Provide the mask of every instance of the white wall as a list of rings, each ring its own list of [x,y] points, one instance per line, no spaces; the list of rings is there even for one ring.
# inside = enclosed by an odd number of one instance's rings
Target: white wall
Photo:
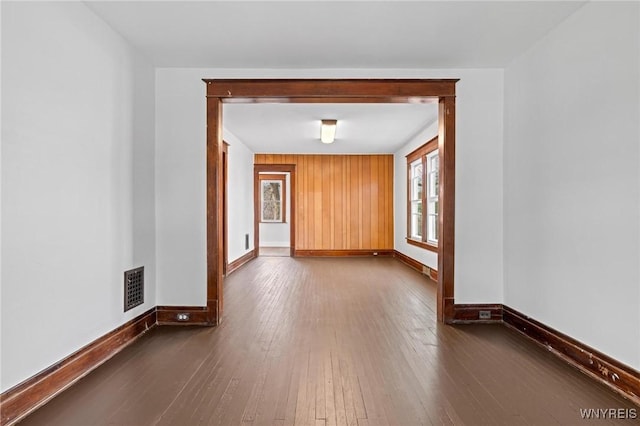
[[[2,278],[1,390],[6,390],[61,359],[155,305],[154,260],[154,179],[153,175],[154,131],[154,71],[116,34],[81,3],[12,3],[2,2]],[[123,270],[145,265],[146,279],[145,304],[123,314]]]
[[[425,127],[415,135],[402,147],[394,154],[394,249],[424,264],[433,269],[438,270],[438,254],[434,252],[412,245],[408,244],[406,240],[407,234],[407,167],[406,156],[413,151],[438,135],[438,122],[436,118],[436,121]]]
[[[455,298],[458,303],[502,302],[503,283],[502,214],[503,71],[498,69],[419,70],[258,70],[160,68],[156,70],[157,103],[156,190],[158,282],[158,304],[204,305],[206,300],[206,205],[205,194],[206,110],[204,78],[460,78],[457,88],[457,153]],[[479,190],[478,181],[488,182]]]
[[[438,78],[461,78],[456,87],[456,177],[455,248],[455,303],[502,303],[503,281],[503,213],[502,196],[503,170],[502,166],[503,132],[503,70],[462,70],[440,71]],[[406,155],[438,134],[437,122],[415,136],[395,154],[395,181],[394,194],[395,246],[397,250],[437,270],[437,254],[408,244],[405,242],[407,221],[406,211],[407,177]]]
[[[290,235],[291,219],[291,212],[290,208],[291,204],[290,191],[291,186],[290,177],[290,173],[285,173],[286,180],[285,207],[285,214],[286,222],[282,223],[259,223],[259,247],[290,247],[291,243]]]
[[[254,154],[232,133],[224,129],[224,140],[231,145],[228,148],[228,194],[227,198],[228,204],[228,261],[232,262],[254,249],[254,242],[253,175]],[[245,250],[245,237],[248,233],[249,237],[249,248]]]
[[[512,307],[633,367],[640,370],[640,141],[639,117],[640,113],[640,5],[635,3],[590,2],[580,9],[506,69],[505,138],[505,304]]]

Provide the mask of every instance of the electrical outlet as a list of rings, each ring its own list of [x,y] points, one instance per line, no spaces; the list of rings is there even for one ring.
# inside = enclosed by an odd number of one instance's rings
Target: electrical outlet
[[[485,310],[480,310],[479,313],[479,319],[491,319],[491,311]]]
[[[176,316],[177,321],[188,321],[190,317],[189,313],[178,313]]]
[[[373,252],[373,256],[378,256],[378,252]]]

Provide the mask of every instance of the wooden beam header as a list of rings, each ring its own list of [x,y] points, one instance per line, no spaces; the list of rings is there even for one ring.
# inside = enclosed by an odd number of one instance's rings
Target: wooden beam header
[[[416,103],[437,102],[438,97],[455,97],[455,86],[457,79],[428,80],[410,79],[387,80],[369,79],[321,80],[289,79],[265,79],[261,80],[231,79],[202,79],[207,85],[207,97],[219,98],[224,102],[302,102],[317,103],[338,102],[381,103]]]

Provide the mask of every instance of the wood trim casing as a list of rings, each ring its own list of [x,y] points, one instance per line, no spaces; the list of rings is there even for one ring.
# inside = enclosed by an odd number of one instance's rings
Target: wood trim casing
[[[268,180],[276,180],[281,181],[282,189],[281,209],[282,211],[282,222],[260,222],[263,223],[287,223],[287,217],[286,213],[287,203],[286,204],[287,195],[286,174],[268,174],[260,173],[258,176],[259,181]],[[260,191],[259,203],[260,201],[260,210],[262,207],[262,195]]]
[[[308,250],[295,250],[295,257],[375,257],[393,257],[393,250],[389,249],[383,249],[379,250],[375,249],[362,249],[328,250],[318,249]]]
[[[438,143],[440,168],[439,175],[439,225],[440,235],[438,247],[438,262],[437,315],[438,321],[447,323],[452,321],[454,317],[453,307],[454,303],[455,228],[455,122],[456,110],[455,97],[439,97],[439,124]]]
[[[295,256],[295,237],[296,213],[295,209],[296,203],[295,185],[296,179],[296,164],[254,164],[254,250],[259,250],[259,236],[260,212],[259,206],[261,205],[260,198],[260,189],[259,182],[260,173],[270,172],[289,173],[290,183],[290,217],[289,221],[290,235],[290,256]]]
[[[254,247],[254,249],[248,252],[239,258],[233,261],[228,265],[227,270],[227,276],[257,257],[257,253],[258,249]]]
[[[222,187],[223,193],[223,253],[223,270],[222,272],[223,276],[227,276],[228,260],[228,150],[229,144],[223,140],[222,162],[223,174],[223,183]]]
[[[207,217],[206,224],[207,246],[207,324],[216,326],[221,321],[223,309],[224,238],[224,194],[223,157],[224,143],[222,137],[222,103],[219,98],[207,97],[207,103],[206,180]]]
[[[156,308],[152,308],[92,342],[58,362],[19,384],[4,392],[0,396],[0,424],[7,425],[15,423],[45,403],[102,364],[157,324]]]
[[[574,339],[507,306],[503,306],[503,323],[507,326],[527,337],[586,374],[607,386],[636,404],[640,406],[640,372]]]
[[[439,224],[440,232],[438,256],[437,318],[439,322],[451,322],[453,318],[454,293],[455,189],[455,96],[457,79],[232,79],[204,79],[206,86],[207,110],[207,303],[210,323],[219,324],[223,310],[222,273],[222,220],[220,212],[222,190],[219,176],[222,139],[222,102],[294,102],[299,101],[323,103],[334,102],[380,103],[409,102],[439,102],[438,119],[439,124],[438,141],[440,163]],[[294,203],[292,199],[291,204],[292,213]],[[295,255],[293,246],[290,251]],[[291,192],[296,193],[292,186]]]
[[[426,241],[427,235],[427,220],[428,216],[427,211],[427,193],[428,189],[426,156],[432,152],[438,149],[438,136],[436,136],[410,153],[406,155],[407,167],[407,187],[406,208],[407,216],[406,241],[409,244],[434,252],[438,252],[438,246],[431,244]],[[424,241],[411,238],[411,220],[412,216],[411,201],[412,186],[411,177],[411,164],[419,159],[422,160],[423,171],[422,176],[422,182],[423,190],[421,202],[423,207],[422,222],[421,224]]]
[[[412,245],[434,252],[438,253],[438,247],[430,244],[426,242],[420,241],[407,237],[405,239],[407,243],[408,244]]]
[[[260,101],[265,102],[290,101],[297,98],[304,98],[305,103],[333,103],[338,98],[345,99],[352,103],[377,102],[400,102],[407,103],[425,98],[444,97],[455,96],[455,84],[458,79],[303,79],[203,79],[207,86],[207,96],[230,101],[251,103]]]

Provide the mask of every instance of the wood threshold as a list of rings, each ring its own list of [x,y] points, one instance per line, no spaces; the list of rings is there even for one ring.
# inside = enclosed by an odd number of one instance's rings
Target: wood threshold
[[[5,425],[13,424],[50,400],[119,352],[157,324],[156,308],[154,307],[90,343],[67,357],[28,379],[0,394],[0,424]]]

